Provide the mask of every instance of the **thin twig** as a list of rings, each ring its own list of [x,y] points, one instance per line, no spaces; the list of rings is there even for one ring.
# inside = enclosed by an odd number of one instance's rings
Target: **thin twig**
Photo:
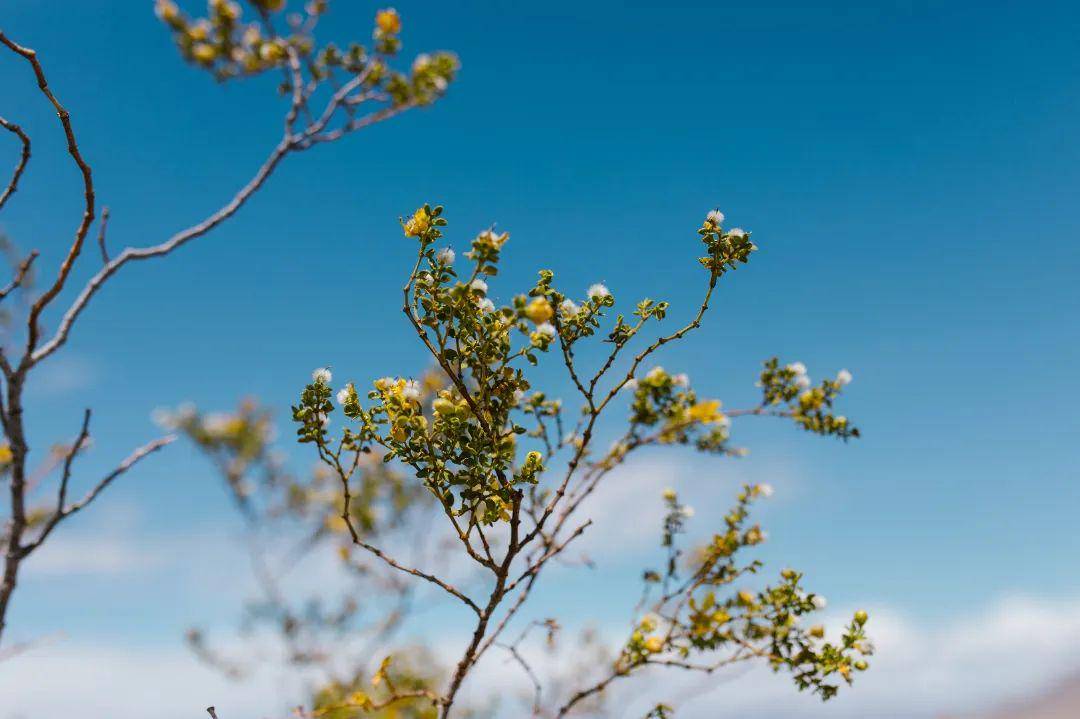
[[[0,195],[0,207],[1,209],[13,193],[17,190],[18,182],[25,170],[31,156],[31,142],[29,137],[20,126],[0,116],[0,125],[17,136],[21,142],[22,149],[20,158],[6,187]]]

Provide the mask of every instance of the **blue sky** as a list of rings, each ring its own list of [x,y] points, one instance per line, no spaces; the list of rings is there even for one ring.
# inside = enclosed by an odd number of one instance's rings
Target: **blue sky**
[[[1074,36],[1080,13],[1071,3],[969,3],[963,2],[641,4],[396,2],[405,22],[405,56],[440,47],[458,52],[464,69],[441,103],[288,161],[265,190],[229,224],[164,261],[128,267],[100,296],[31,390],[30,425],[53,442],[76,433],[82,406],[95,407],[96,446],[84,469],[98,472],[156,433],[148,418],[153,407],[188,400],[221,409],[252,393],[283,414],[313,366],[331,364],[340,377],[362,379],[419,367],[425,359],[394,307],[413,247],[401,238],[396,218],[426,200],[444,204],[457,247],[493,222],[513,235],[495,297],[507,299],[548,266],[567,289],[602,280],[627,302],[643,294],[671,300],[673,324],[692,310],[699,294],[695,228],[706,210],[719,205],[733,222],[752,230],[761,250],[750,266],[725,278],[711,320],[693,340],[661,357],[665,368],[688,371],[699,389],[737,407],[753,403],[756,366],[771,354],[804,361],[816,377],[847,366],[856,376],[843,406],[866,435],[847,447],[762,422],[737,424],[737,437],[753,451],[743,467],[679,457],[687,475],[679,486],[696,506],[725,505],[740,474],[774,482],[780,495],[764,516],[772,534],[765,558],[802,567],[836,603],[885,604],[920,620],[947,623],[1000,596],[1022,593],[1055,602],[1080,596],[1075,388],[1080,352],[1076,189],[1080,180],[1080,52]],[[70,110],[102,202],[112,209],[111,246],[155,242],[215,209],[248,178],[277,139],[283,107],[269,78],[220,86],[182,63],[147,3],[91,1],[61,4],[20,0],[4,8],[4,31],[39,50],[55,91]],[[12,616],[20,637],[50,632],[59,610],[68,636],[96,641],[119,632],[138,640],[167,641],[199,611],[229,617],[192,585],[134,574],[31,578]],[[113,530],[201,558],[181,540],[233,528],[236,519],[208,467],[186,447],[173,447],[124,479],[94,511],[119,519]],[[78,218],[78,188],[52,120],[22,65],[6,57],[0,65],[4,115],[34,131],[35,160],[0,224],[17,242],[44,250],[40,269],[56,261]],[[323,25],[324,38],[366,37],[375,5],[338,1]],[[105,522],[89,515],[63,529],[79,537]],[[180,591],[192,612],[160,602]],[[88,251],[80,278],[98,266]]]

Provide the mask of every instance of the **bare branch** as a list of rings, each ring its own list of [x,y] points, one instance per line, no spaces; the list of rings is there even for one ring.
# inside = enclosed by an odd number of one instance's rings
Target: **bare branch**
[[[376,547],[364,541],[360,536],[353,523],[350,511],[351,495],[346,474],[338,470],[342,481],[344,496],[342,517],[350,533],[353,543],[363,548],[374,555],[393,568],[423,579],[434,584],[460,600],[473,610],[478,616],[482,616],[482,612],[479,606],[469,597],[448,583],[432,575],[411,567],[404,566]]]
[[[66,506],[60,505],[45,525],[37,539],[22,548],[22,557],[26,556],[38,548],[57,525],[63,520],[80,511],[92,502],[117,478],[147,456],[174,442],[177,437],[170,435],[150,442],[137,449],[126,458],[111,472],[102,479],[79,501]],[[65,462],[64,471],[59,492],[59,499],[62,503],[66,496],[67,486],[70,475],[70,465],[81,443],[87,436],[86,432],[91,412],[87,409],[82,432],[79,439],[73,447]]]
[[[61,123],[67,142],[67,149],[78,168],[82,177],[84,192],[84,210],[82,219],[76,229],[74,240],[61,266],[56,281],[33,303],[28,320],[27,357],[31,354],[37,342],[38,326],[38,318],[45,308],[62,289],[82,248],[83,243],[95,216],[95,196],[90,167],[83,158],[77,143],[70,119],[70,114],[61,104],[50,89],[43,69],[34,50],[18,45],[0,31],[0,42],[14,52],[27,60],[31,65],[41,91],[53,106]]]
[[[4,118],[0,116],[0,125],[17,136],[20,140],[22,145],[21,156],[6,187],[0,195],[0,208],[2,208],[10,197],[17,189],[18,183],[31,157],[31,142],[29,136],[23,131],[19,125],[10,122]]]
[[[16,271],[14,278],[4,287],[0,291],[0,302],[9,294],[23,283],[34,261],[38,256],[38,251],[34,250],[22,261]]]
[[[106,238],[107,226],[110,214],[107,205],[102,211],[101,222],[99,228],[98,239],[97,239],[103,262],[107,264],[109,261],[109,257],[106,245]]]

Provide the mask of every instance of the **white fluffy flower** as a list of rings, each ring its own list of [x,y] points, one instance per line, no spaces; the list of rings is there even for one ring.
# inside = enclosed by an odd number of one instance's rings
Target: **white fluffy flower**
[[[172,412],[168,409],[163,407],[158,407],[153,410],[151,414],[151,418],[154,423],[160,427],[166,429],[174,429],[177,424]]]
[[[349,398],[350,394],[353,389],[352,383],[349,383],[338,392],[336,396],[337,401],[339,405],[344,406]]]
[[[515,404],[520,404],[525,395],[524,391],[520,389],[516,389],[513,394],[513,400]]]
[[[431,64],[431,56],[425,53],[421,53],[415,57],[412,67],[414,73],[422,71]]]
[[[488,288],[488,284],[483,280],[479,278],[473,280],[470,284],[470,286],[474,291],[487,293]]]
[[[801,389],[806,389],[810,387],[811,381],[807,375],[803,374],[797,377],[795,381],[795,386]]]
[[[478,307],[482,312],[486,313],[490,313],[495,311],[495,305],[493,301],[488,298],[484,298],[478,303]]]
[[[202,423],[204,431],[211,435],[221,435],[225,433],[232,422],[232,416],[224,413],[212,413],[205,416]]]
[[[734,236],[743,237],[748,234],[746,231],[739,227],[735,227],[727,231],[728,236]]]
[[[609,297],[611,294],[608,288],[603,283],[595,283],[589,287],[586,294],[590,298],[594,300],[600,300]]]
[[[624,389],[631,391],[637,390],[638,386],[638,380],[635,378],[630,378],[624,385]]]
[[[448,247],[442,249],[437,253],[436,258],[439,262],[445,265],[451,265],[454,263],[456,256],[454,250]]]
[[[328,384],[332,381],[332,373],[328,368],[322,367],[324,368],[318,368],[312,372],[312,380],[317,383]]]
[[[836,380],[837,383],[843,386],[848,384],[852,381],[853,377],[851,372],[846,369],[841,369],[837,375]]]
[[[689,376],[685,373],[680,373],[672,376],[672,381],[674,385],[682,387],[689,387]]]
[[[717,226],[722,225],[725,218],[724,214],[718,209],[714,209],[708,213],[706,220]]]
[[[407,399],[418,402],[420,400],[421,392],[419,383],[415,380],[408,380],[406,383],[401,392],[402,396]]]
[[[681,508],[681,514],[686,518],[691,518],[694,516],[695,512],[694,508],[690,505],[686,505]]]
[[[656,366],[649,371],[646,375],[646,379],[653,381],[658,379],[664,375],[665,371],[662,366]]]
[[[545,322],[536,326],[535,333],[552,338],[554,338],[556,334],[555,326],[548,322]]]
[[[820,595],[814,595],[811,601],[814,607],[819,610],[823,609],[827,606],[827,602],[826,598]]]
[[[764,483],[766,484],[759,484],[757,488],[759,493],[765,498],[771,497],[774,493],[774,489],[771,484]]]
[[[807,373],[807,369],[805,365],[801,362],[796,362],[787,365],[786,369],[792,372],[796,375],[804,375]]]
[[[559,308],[561,313],[567,316],[572,316],[577,315],[580,309],[578,305],[573,300],[566,298],[560,303]]]

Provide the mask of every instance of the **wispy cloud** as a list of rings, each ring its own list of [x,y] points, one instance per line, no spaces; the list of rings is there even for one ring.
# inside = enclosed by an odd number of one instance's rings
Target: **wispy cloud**
[[[76,535],[58,535],[43,546],[26,565],[26,575],[40,577],[82,575],[114,575],[141,571],[161,566],[164,560],[161,553],[121,537],[88,537]]]
[[[870,626],[878,649],[873,668],[837,699],[825,705],[809,695],[797,693],[785,677],[760,668],[728,676],[698,677],[677,672],[654,675],[654,682],[629,682],[611,696],[612,716],[639,716],[652,701],[673,702],[682,719],[714,719],[718,716],[736,716],[751,719],[829,718],[838,719],[931,719],[948,714],[965,714],[1044,692],[1080,668],[1080,598],[1053,600],[1019,596],[999,599],[943,623],[921,622],[886,608],[874,609]],[[266,670],[244,683],[231,683],[198,663],[179,646],[138,647],[81,645],[56,641],[7,661],[0,672],[0,696],[5,697],[0,719],[78,715],[82,719],[141,719],[151,713],[160,719],[188,719],[215,703],[223,717],[286,717],[290,706],[304,699],[304,678],[288,671]],[[467,690],[473,698],[494,690],[506,697],[528,693],[528,681],[495,651],[487,656]],[[430,638],[448,662],[465,635]],[[507,698],[504,717],[516,716],[517,706]],[[554,662],[537,655],[538,665]]]

